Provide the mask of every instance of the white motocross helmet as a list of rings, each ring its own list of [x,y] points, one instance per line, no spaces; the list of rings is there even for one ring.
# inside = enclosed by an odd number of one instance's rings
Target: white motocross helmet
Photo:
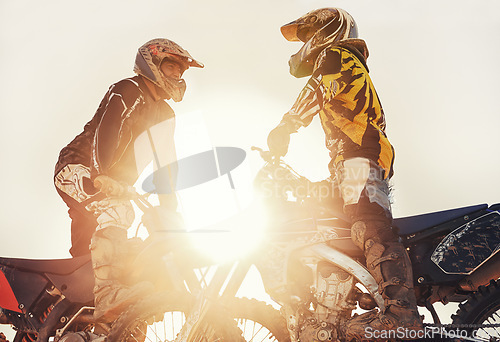
[[[160,67],[164,59],[169,59],[183,65],[190,67],[195,67],[204,68],[203,64],[195,60],[189,53],[176,43],[167,39],[160,38],[149,41],[139,48],[136,58],[134,68],[135,73],[148,79],[166,93],[168,99],[172,99],[176,102],[182,101],[186,88],[186,84],[184,80],[167,77],[162,73]]]

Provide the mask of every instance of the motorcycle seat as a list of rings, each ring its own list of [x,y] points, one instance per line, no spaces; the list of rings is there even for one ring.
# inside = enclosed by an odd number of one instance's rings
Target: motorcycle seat
[[[49,273],[59,275],[66,275],[72,273],[91,260],[90,254],[68,259],[33,259],[11,258],[0,257],[0,266],[12,267],[24,271],[42,273]]]
[[[488,204],[479,204],[481,205],[476,205],[441,211],[406,217],[393,219],[393,226],[398,229],[400,236],[404,236],[417,233],[427,229],[470,214],[480,210],[484,210],[488,208]]]

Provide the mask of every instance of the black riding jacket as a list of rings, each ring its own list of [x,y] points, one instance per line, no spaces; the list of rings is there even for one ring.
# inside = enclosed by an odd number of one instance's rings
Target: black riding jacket
[[[149,128],[163,121],[174,117],[174,110],[163,100],[155,101],[141,76],[136,76],[124,79],[110,86],[108,91],[101,102],[94,116],[85,126],[83,132],[76,137],[61,151],[56,166],[55,175],[68,164],[81,164],[90,168],[92,180],[98,175],[106,175],[116,180],[132,184],[136,181],[138,174],[135,160],[134,149],[135,139]]]

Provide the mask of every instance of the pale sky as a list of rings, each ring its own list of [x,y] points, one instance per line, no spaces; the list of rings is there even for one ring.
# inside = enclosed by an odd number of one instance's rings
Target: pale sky
[[[152,0],[88,1],[48,0],[44,1],[0,0],[0,70],[1,76],[0,106],[1,186],[0,215],[1,256],[33,258],[68,257],[70,224],[66,206],[57,194],[52,181],[54,166],[60,150],[82,131],[84,124],[92,117],[109,85],[133,74],[132,68],[137,48],[152,38],[162,37],[174,40],[205,64],[205,69],[189,69],[185,75],[188,87],[183,103],[174,105],[177,115],[201,111],[205,127],[214,145],[240,147],[248,150],[253,145],[264,147],[268,133],[291,106],[307,79],[296,79],[288,73],[288,59],[302,44],[288,42],[280,35],[279,27],[316,8],[336,6],[347,10],[356,20],[361,38],[366,39],[370,52],[368,65],[386,114],[388,136],[396,150],[394,214],[399,217],[477,204],[500,202],[499,107],[500,1],[386,0],[265,0],[243,1],[213,0],[156,1]],[[314,180],[326,178],[328,158],[319,122],[316,118],[311,125],[293,136],[287,161],[300,172]],[[252,154],[248,160],[255,172],[263,163]]]
[[[497,101],[500,86],[499,45],[500,21],[496,15],[500,7],[498,1],[324,1],[320,0],[284,1],[104,1],[17,1],[0,0],[0,60],[2,79],[0,97],[2,167],[0,171],[3,197],[1,204],[2,254],[7,256],[48,258],[66,256],[69,243],[69,222],[65,205],[56,193],[52,183],[53,169],[60,149],[81,132],[83,126],[92,116],[110,84],[133,74],[132,68],[137,48],[149,39],[163,37],[176,41],[206,65],[205,69],[191,69],[185,75],[188,86],[184,101],[175,105],[177,115],[201,110],[212,144],[235,146],[247,149],[252,145],[264,146],[267,134],[291,106],[306,79],[296,79],[288,73],[288,58],[300,48],[300,43],[287,42],[280,34],[279,27],[312,9],[333,6],[344,8],[354,16],[362,38],[366,39],[370,52],[368,64],[387,117],[388,134],[396,150],[394,216],[404,216],[481,203],[498,202],[500,161],[498,152],[500,117]],[[293,136],[287,161],[305,175],[315,180],[326,177],[328,159],[319,122],[316,118],[311,125]],[[254,154],[249,158],[255,171],[262,165]]]

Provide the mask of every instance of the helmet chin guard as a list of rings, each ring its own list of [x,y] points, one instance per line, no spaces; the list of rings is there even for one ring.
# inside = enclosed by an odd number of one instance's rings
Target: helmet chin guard
[[[358,38],[358,32],[356,23],[351,15],[342,9],[336,8],[323,8],[309,12],[296,20],[281,27],[281,31],[284,37],[290,41],[301,41],[305,43],[300,50],[290,58],[289,62],[291,74],[296,77],[303,77],[311,75],[313,71],[315,61],[320,52],[329,45],[343,41],[362,41]]]
[[[186,82],[182,79],[175,79],[170,77],[166,77],[161,71],[160,66],[164,59],[170,59],[186,67],[197,67],[204,68],[203,64],[195,60],[189,53],[176,43],[167,39],[160,38],[149,41],[139,48],[136,57],[134,68],[134,72],[148,79],[161,89],[165,98],[172,99],[176,102],[182,101],[186,88]]]

